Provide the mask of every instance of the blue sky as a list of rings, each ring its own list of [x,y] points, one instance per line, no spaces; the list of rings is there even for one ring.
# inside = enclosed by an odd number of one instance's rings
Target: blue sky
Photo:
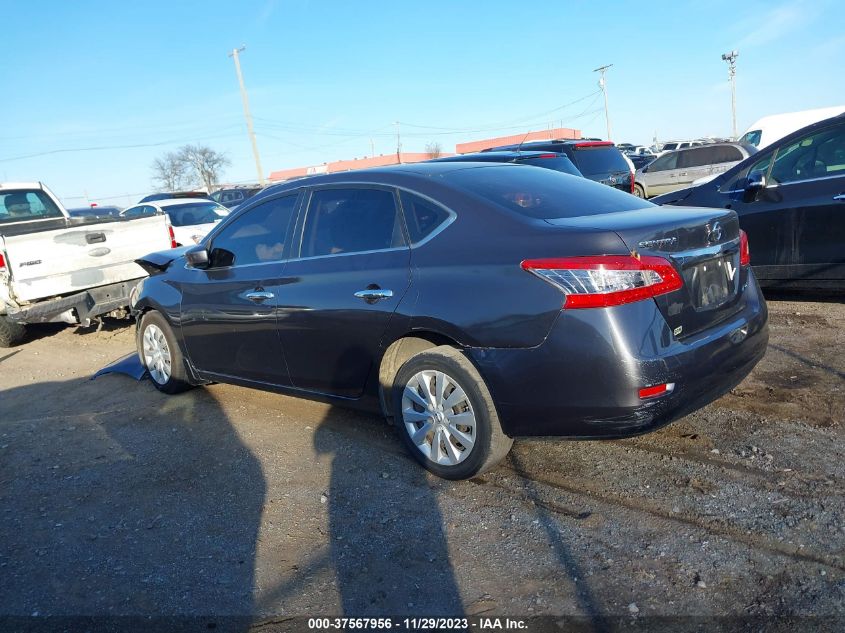
[[[585,136],[605,136],[605,122],[594,68],[609,63],[608,92],[614,140],[649,144],[655,134],[661,139],[730,134],[730,93],[721,53],[738,48],[738,126],[741,132],[756,119],[767,114],[845,103],[845,87],[839,75],[845,48],[842,13],[835,1],[787,2],[716,0],[705,2],[579,2],[298,0],[126,2],[5,1],[3,8],[4,62],[0,68],[4,96],[0,104],[0,175],[3,181],[42,180],[72,207],[89,199],[128,205],[150,190],[152,159],[187,142],[200,142],[226,154],[232,162],[223,175],[229,182],[256,180],[233,63],[226,52],[245,44],[241,60],[253,113],[264,172],[366,155],[395,152],[396,121],[400,121],[403,151],[423,151],[427,143],[439,142],[444,151],[453,151],[455,143],[559,125],[582,129]]]

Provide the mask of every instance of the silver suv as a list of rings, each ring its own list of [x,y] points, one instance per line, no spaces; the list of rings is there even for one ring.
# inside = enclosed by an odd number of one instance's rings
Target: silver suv
[[[693,181],[707,177],[716,176],[756,152],[756,148],[736,143],[716,143],[668,152],[638,170],[635,175],[634,195],[644,199],[690,186]]]

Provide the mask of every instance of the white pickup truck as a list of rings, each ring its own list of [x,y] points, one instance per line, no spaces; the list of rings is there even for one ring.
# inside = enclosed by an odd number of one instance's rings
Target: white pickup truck
[[[63,322],[87,326],[97,317],[108,314],[128,316],[129,292],[146,273],[134,260],[143,255],[175,246],[172,227],[166,214],[133,219],[112,217],[71,217],[56,197],[42,183],[0,183],[0,347],[9,347],[23,340],[26,323]]]

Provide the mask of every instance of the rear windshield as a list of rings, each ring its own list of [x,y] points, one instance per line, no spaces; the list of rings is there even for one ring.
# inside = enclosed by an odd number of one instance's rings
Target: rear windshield
[[[581,173],[575,166],[564,154],[559,157],[553,158],[530,158],[521,160],[522,163],[554,170],[565,173],[581,177]]]
[[[646,201],[619,190],[584,178],[571,176],[552,170],[515,165],[511,166],[470,168],[451,172],[444,175],[444,179],[456,187],[522,215],[539,219],[565,218],[594,215],[645,208],[653,205]]]
[[[170,206],[164,208],[171,221],[172,225],[176,227],[215,223],[228,215],[229,210],[215,202],[209,202],[207,203],[194,203]]]
[[[47,194],[41,190],[8,190],[0,193],[0,224],[52,218],[64,218],[62,212]]]
[[[630,168],[619,150],[612,146],[595,146],[576,149],[572,153],[573,161],[584,176],[595,176],[623,171],[628,172]]]

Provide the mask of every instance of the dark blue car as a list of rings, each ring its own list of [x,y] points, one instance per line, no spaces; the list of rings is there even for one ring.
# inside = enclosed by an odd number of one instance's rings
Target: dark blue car
[[[196,247],[153,254],[140,261],[150,274],[132,297],[138,321],[138,351],[157,388],[169,394],[210,382],[227,382],[381,412],[394,422],[413,456],[435,474],[452,479],[472,477],[505,457],[515,436],[614,438],[648,432],[713,401],[741,381],[765,353],[768,311],[748,262],[747,242],[730,210],[666,209],[586,179],[526,165],[439,162],[320,176],[267,188],[228,217]]]

